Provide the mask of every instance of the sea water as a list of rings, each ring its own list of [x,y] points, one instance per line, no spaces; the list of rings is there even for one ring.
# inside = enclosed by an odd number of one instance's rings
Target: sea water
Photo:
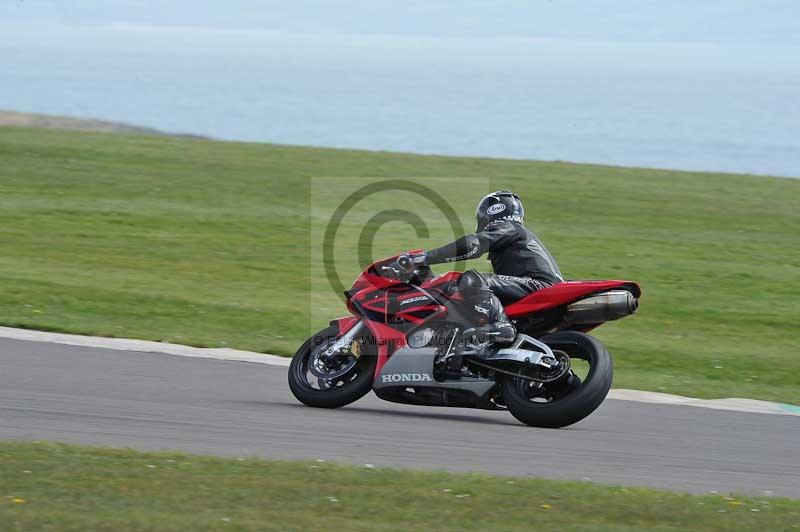
[[[571,161],[636,166],[800,176],[800,46],[752,45],[485,37],[478,38],[377,35],[308,34],[294,32],[131,26],[124,25],[27,31],[5,28],[0,42],[0,109],[98,118],[223,139],[427,153]]]

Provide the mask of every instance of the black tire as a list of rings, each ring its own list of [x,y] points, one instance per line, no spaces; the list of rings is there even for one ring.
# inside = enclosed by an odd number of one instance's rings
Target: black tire
[[[525,394],[525,380],[511,377],[504,380],[502,388],[503,399],[509,411],[516,419],[529,426],[549,428],[560,428],[576,423],[591,414],[602,403],[611,387],[613,379],[613,361],[606,347],[597,339],[586,334],[574,331],[561,331],[539,339],[551,348],[564,351],[572,358],[581,358],[589,363],[589,371],[583,381],[574,376],[561,384],[561,388],[554,393],[555,397],[551,402],[535,402]]]
[[[288,380],[290,389],[295,397],[302,403],[308,406],[323,408],[338,408],[354,402],[368,393],[372,388],[375,366],[378,359],[372,351],[362,353],[357,360],[352,379],[337,387],[322,390],[314,388],[309,382],[307,376],[307,367],[308,361],[315,351],[326,346],[318,340],[336,337],[339,329],[332,326],[318,333],[310,338],[302,345],[294,356],[289,367]],[[374,342],[367,342],[367,345],[374,345]]]

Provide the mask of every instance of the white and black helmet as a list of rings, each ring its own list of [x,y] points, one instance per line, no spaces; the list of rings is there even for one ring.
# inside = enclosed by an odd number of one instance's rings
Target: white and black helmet
[[[518,195],[510,191],[504,190],[493,192],[483,197],[478,204],[476,211],[477,227],[478,232],[482,231],[491,223],[501,220],[508,220],[522,223],[524,216],[524,208]]]

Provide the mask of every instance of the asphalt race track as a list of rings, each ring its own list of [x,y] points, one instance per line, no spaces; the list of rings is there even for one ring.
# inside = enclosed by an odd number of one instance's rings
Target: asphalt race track
[[[0,340],[0,439],[45,440],[157,450],[183,450],[196,453],[288,459],[322,459],[355,464],[488,472],[496,474],[582,480],[694,492],[720,491],[800,497],[800,417],[746,413],[609,400],[591,417],[567,429],[553,430],[525,428],[507,413],[404,406],[383,402],[371,395],[348,407],[333,411],[308,408],[298,404],[286,387],[286,368],[261,364],[189,358],[159,354],[128,352],[15,340]]]

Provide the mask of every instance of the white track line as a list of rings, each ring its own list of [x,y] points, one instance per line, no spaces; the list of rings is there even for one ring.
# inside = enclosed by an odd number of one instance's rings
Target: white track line
[[[705,399],[694,398],[655,392],[624,389],[612,389],[607,397],[613,399],[658,404],[689,406],[713,409],[755,413],[800,416],[800,406],[743,398]]]
[[[234,361],[250,362],[289,367],[290,358],[274,355],[224,348],[202,348],[168,343],[134,339],[123,339],[65,334],[4,327],[0,327],[0,338],[50,343],[117,350],[167,354],[179,356]]]
[[[143,340],[99,337],[65,334],[4,327],[0,327],[0,338],[117,350],[167,354],[178,356],[258,363],[285,367],[289,367],[289,358],[274,355],[224,348],[200,348],[176,344]],[[608,396],[612,399],[656,404],[690,406],[722,410],[756,413],[800,416],[800,406],[741,398],[734,398],[707,400],[654,392],[623,389],[612,389]]]

